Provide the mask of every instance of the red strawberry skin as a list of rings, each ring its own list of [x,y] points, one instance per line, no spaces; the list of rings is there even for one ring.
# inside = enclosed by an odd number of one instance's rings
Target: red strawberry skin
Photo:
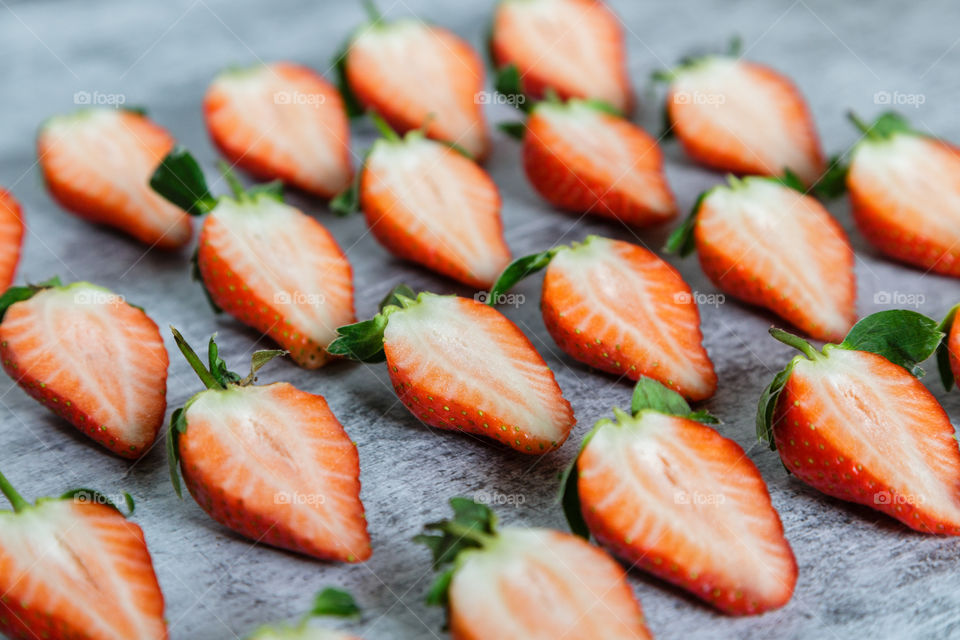
[[[542,197],[558,208],[575,213],[589,213],[637,226],[644,226],[665,222],[677,214],[675,200],[663,174],[662,154],[655,140],[638,127],[623,119],[598,110],[582,102],[573,101],[563,105],[540,103],[529,117],[523,143],[523,165],[530,183]]]
[[[384,336],[384,348],[390,377],[398,397],[411,412],[429,426],[492,438],[522,453],[542,454],[562,446],[575,422],[572,408],[561,392],[552,373],[523,332],[492,307],[471,299],[422,294],[416,307],[391,314]],[[471,336],[471,345],[456,344],[455,334]],[[460,358],[470,360],[468,365],[461,363]]]
[[[169,358],[156,325],[143,311],[130,305],[107,290],[84,283],[40,291],[28,300],[16,303],[8,309],[0,326],[0,357],[4,369],[13,380],[31,396],[86,435],[116,454],[131,459],[139,458],[152,446],[163,423],[166,406],[166,380]],[[53,326],[58,335],[53,339],[42,333],[43,326]],[[84,367],[82,373],[70,368],[77,361]],[[115,401],[115,405],[105,406],[106,398]],[[108,314],[109,320],[104,322],[100,313]],[[135,367],[130,361],[132,354],[137,358]],[[105,296],[102,304],[97,304],[98,296]]]
[[[178,441],[183,479],[194,499],[215,521],[250,539],[324,560],[360,563],[370,557],[371,550],[363,506],[360,500],[359,454],[322,396],[303,392],[285,382],[267,385],[239,387],[201,392],[186,410],[187,428]]]
[[[590,237],[583,244],[555,256],[548,267],[543,283],[541,309],[546,327],[558,346],[574,358],[594,368],[634,380],[642,376],[654,378],[692,401],[703,400],[714,394],[718,378],[702,343],[699,312],[689,287],[675,269],[650,251],[626,242]]]
[[[955,317],[947,337],[946,336],[949,362],[950,368],[953,374],[955,380],[960,380],[960,324]]]
[[[11,193],[4,189],[0,188],[0,286],[4,291],[12,285],[19,260],[25,228],[20,205]]]
[[[777,402],[773,425],[776,446],[786,468],[798,478],[827,495],[864,505],[887,514],[913,529],[926,533],[960,535],[960,455],[951,422],[943,409],[922,383],[901,367],[876,354],[835,348],[830,353],[828,360],[842,359],[846,375],[835,380],[817,371],[817,364],[802,359],[798,361]],[[907,414],[900,427],[915,439],[923,462],[910,464],[912,451],[901,449],[896,439],[901,434],[885,433],[871,423],[882,425],[885,413],[893,406]],[[922,482],[906,476],[919,474],[923,465],[930,478]],[[878,455],[875,447],[886,442],[889,449],[886,454]],[[888,464],[893,471],[884,471],[881,464]],[[895,472],[911,482],[894,477]]]

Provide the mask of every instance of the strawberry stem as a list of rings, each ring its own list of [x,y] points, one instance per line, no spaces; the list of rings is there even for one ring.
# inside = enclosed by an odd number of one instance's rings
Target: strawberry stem
[[[454,521],[448,521],[443,523],[441,530],[450,535],[463,539],[469,540],[476,543],[481,547],[485,547],[494,541],[495,537],[480,530],[473,526],[463,525]]]
[[[872,127],[868,124],[859,118],[855,112],[851,111],[847,112],[847,117],[863,134],[870,135]]]
[[[23,498],[13,487],[2,473],[0,473],[0,489],[10,502],[13,507],[15,512],[20,512],[31,505],[28,501]]]
[[[362,4],[366,12],[371,23],[377,23],[381,22],[383,18],[381,13],[373,0],[363,0]]]
[[[247,194],[242,183],[233,171],[231,166],[224,161],[220,160],[217,165],[223,176],[227,182],[234,196],[238,200],[244,200]]]
[[[821,359],[822,355],[811,345],[807,341],[800,337],[775,327],[771,327],[769,330],[770,335],[777,340],[802,352],[805,356],[811,360]]]
[[[217,381],[213,375],[204,365],[195,352],[175,328],[172,326],[170,327],[178,347],[192,368],[207,388],[223,390],[225,387]]]
[[[370,111],[369,115],[375,126],[382,136],[382,137],[391,142],[400,142],[401,138],[398,134],[381,115],[374,111]]]

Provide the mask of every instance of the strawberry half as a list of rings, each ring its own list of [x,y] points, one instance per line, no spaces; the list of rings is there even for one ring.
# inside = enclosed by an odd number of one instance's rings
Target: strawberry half
[[[508,290],[523,278],[546,267],[540,305],[545,325],[558,346],[575,359],[603,371],[636,380],[643,376],[654,378],[692,400],[704,400],[716,390],[717,376],[702,343],[699,312],[689,287],[676,270],[653,253],[634,244],[590,235],[583,242],[559,247],[515,260],[502,274],[490,293],[488,304],[497,305]]]
[[[383,246],[396,256],[419,263],[437,272],[475,287],[490,288],[498,273],[510,262],[510,251],[504,239],[500,214],[501,200],[498,189],[488,174],[470,159],[448,145],[425,138],[422,130],[410,131],[402,139],[377,115],[372,118],[383,134],[367,154],[358,182],[333,202],[333,208],[344,215],[362,207],[371,232]]]
[[[620,19],[600,0],[501,0],[496,7],[490,38],[490,54],[498,68],[514,65],[522,81],[524,93],[534,100],[544,99],[549,89],[563,98],[581,98],[602,100],[622,112],[630,112],[633,98],[626,66],[626,48]]]
[[[567,638],[574,640],[647,640],[653,637],[646,626],[640,604],[634,597],[622,568],[604,552],[576,536],[548,529],[507,527],[498,528],[496,515],[487,507],[464,498],[452,498],[450,503],[454,511],[452,519],[425,525],[426,533],[413,539],[432,550],[435,570],[444,569],[429,592],[427,602],[447,607],[451,637],[455,640],[507,639],[548,640]]]
[[[686,222],[671,235],[665,250],[685,256],[696,250],[703,270],[719,289],[742,301],[768,309],[814,338],[821,340],[840,340],[856,321],[856,299],[853,251],[842,228],[816,199],[803,193],[803,188],[789,172],[786,178],[747,177],[741,180],[730,175],[729,186],[717,186],[701,194]]]
[[[541,454],[559,447],[566,439],[575,422],[571,406],[563,396],[553,374],[526,336],[507,318],[491,307],[472,299],[423,293],[416,295],[406,286],[394,290],[381,305],[381,312],[371,320],[338,328],[339,337],[327,348],[331,353],[366,362],[386,362],[395,391],[405,406],[426,424],[435,428],[456,430],[493,438],[522,453]]]
[[[6,190],[0,187],[0,287],[9,288],[13,282],[17,266],[19,262],[25,229],[21,207],[12,194]]]
[[[364,509],[360,500],[359,457],[355,446],[321,396],[304,392],[285,382],[254,386],[256,371],[284,351],[258,351],[253,354],[250,374],[243,378],[227,369],[212,338],[208,346],[209,368],[205,366],[176,329],[172,330],[178,346],[207,389],[198,393],[173,413],[167,439],[168,462],[175,491],[181,496],[179,473],[197,504],[217,522],[252,540],[325,560],[359,562],[370,558],[371,550]]]
[[[680,395],[649,378],[641,378],[635,388],[630,414],[614,408],[615,420],[601,419],[583,441],[580,452],[564,480],[563,505],[573,532],[588,539],[591,533],[616,556],[686,590],[730,615],[757,614],[783,606],[791,598],[797,578],[797,564],[760,472],[737,443],[704,424],[718,421],[704,411],[694,413]]]
[[[524,169],[530,183],[541,196],[557,208],[577,213],[588,213],[638,226],[655,224],[671,219],[676,213],[675,200],[664,175],[662,154],[655,140],[642,130],[601,103],[575,99],[562,103],[554,99],[538,103],[532,108],[525,126],[505,129],[508,133],[522,137]]]
[[[58,498],[40,498],[32,505],[16,492],[4,476],[0,473],[0,489],[12,504],[14,511],[0,511],[0,632],[13,640],[72,640],[82,638],[90,640],[164,640],[168,637],[164,615],[164,601],[141,528],[126,519],[107,498],[98,492],[82,489],[71,491]]]
[[[489,136],[483,113],[484,70],[482,61],[468,43],[450,31],[412,18],[387,22],[367,3],[371,19],[355,31],[335,61],[341,78],[340,87],[352,114],[357,114],[364,110],[372,110],[383,116],[400,133],[423,128],[429,137],[454,143],[476,158],[482,159],[489,150]]]
[[[195,277],[201,281],[215,309],[224,310],[243,323],[267,335],[289,352],[297,364],[308,369],[318,368],[328,361],[326,346],[334,339],[336,327],[354,321],[352,269],[336,240],[319,222],[284,203],[277,184],[272,183],[245,190],[227,169],[225,173],[233,191],[233,197],[214,198],[210,193],[200,168],[190,154],[178,148],[165,158],[151,180],[151,185],[166,198],[193,214],[208,214],[203,224],[195,257]]]
[[[0,356],[5,371],[29,394],[86,435],[118,455],[132,459],[142,456],[153,443],[163,423],[166,406],[166,382],[169,359],[157,326],[142,309],[127,303],[124,298],[102,287],[85,282],[62,285],[57,277],[38,285],[9,288],[0,299]]]
[[[246,640],[361,640],[355,636],[316,627],[311,625],[312,620],[318,617],[330,617],[351,618],[360,616],[361,610],[350,593],[333,588],[327,588],[315,595],[313,607],[294,625],[279,625],[262,627],[246,638]]]
[[[149,176],[174,145],[174,140],[168,132],[140,113],[119,109],[96,108],[51,118],[42,125],[37,140],[39,162],[49,191],[61,206],[87,220],[118,229],[145,244],[162,249],[178,249],[189,242],[193,231],[189,216],[154,193],[148,185]]]
[[[813,185],[825,170],[825,162],[811,113],[801,93],[790,79],[768,67],[743,60],[734,55],[710,55],[689,60],[677,68],[657,76],[669,83],[666,102],[667,130],[675,135],[686,153],[697,162],[716,169],[741,174],[776,176],[790,169],[808,186]]]
[[[902,116],[892,112],[883,114],[872,124],[863,123],[854,114],[849,116],[864,135],[851,152],[845,180],[849,192],[854,220],[863,236],[881,252],[899,261],[948,276],[960,277],[960,148],[913,130]]]
[[[948,391],[952,389],[955,381],[960,375],[960,323],[955,322],[957,312],[960,308],[960,303],[951,308],[938,328],[945,335],[937,349],[937,356],[938,368],[943,386]]]
[[[262,180],[276,179],[324,198],[330,198],[348,186],[352,173],[349,140],[349,125],[343,101],[337,89],[321,76],[307,67],[285,62],[224,71],[214,79],[203,100],[206,124],[212,140],[229,161]]]
[[[873,314],[860,321],[840,344],[827,344],[820,353],[802,339],[778,329],[770,329],[775,338],[801,351],[762,393],[757,417],[758,436],[778,452],[786,468],[799,479],[830,496],[872,507],[900,521],[912,529],[927,533],[960,535],[960,452],[949,417],[931,393],[914,376],[922,373],[917,364],[933,354],[943,336],[935,321],[913,311],[893,310]]]

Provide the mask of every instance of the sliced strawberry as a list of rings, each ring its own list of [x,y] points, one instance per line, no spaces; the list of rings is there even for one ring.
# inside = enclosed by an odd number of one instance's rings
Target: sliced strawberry
[[[666,74],[670,79],[666,108],[669,125],[687,154],[698,162],[716,169],[742,174],[778,176],[788,169],[798,175],[806,186],[812,185],[823,173],[825,162],[811,113],[801,93],[788,78],[765,66],[726,56],[707,56],[690,62]]]
[[[523,140],[523,156],[526,175],[539,194],[556,207],[578,213],[590,213],[639,226],[660,223],[676,215],[675,200],[664,175],[662,154],[655,140],[638,127],[593,103],[579,100],[571,100],[566,103],[542,102],[535,106],[528,120]]]
[[[269,336],[288,351],[300,366],[310,369],[321,367],[330,358],[324,348],[335,338],[337,327],[354,321],[352,269],[335,239],[319,222],[283,202],[281,196],[267,185],[244,190],[228,171],[227,178],[234,190],[234,197],[212,198],[196,161],[181,148],[171,153],[157,171],[151,183],[161,194],[188,210],[209,213],[202,227],[196,257],[197,271],[212,302],[245,324]],[[185,200],[180,199],[181,190],[188,192]]]
[[[546,327],[559,346],[572,357],[593,367],[635,380],[643,376],[654,378],[692,400],[704,400],[716,390],[717,378],[712,363],[703,347],[699,313],[690,289],[677,271],[650,251],[629,243],[589,235],[584,241],[518,259],[505,271],[491,291],[489,304],[497,304],[507,290],[521,278],[547,266],[540,305]]]
[[[163,249],[177,249],[187,244],[192,234],[191,221],[183,211],[162,199],[149,188],[148,181],[153,171],[175,144],[170,134],[143,115],[131,111],[110,109],[88,109],[69,115],[51,118],[41,128],[38,138],[38,158],[50,193],[64,208],[92,222],[117,228],[143,243]]]
[[[731,177],[729,186],[715,187],[701,196],[689,220],[669,239],[668,250],[686,255],[696,248],[703,271],[721,290],[748,303],[767,308],[818,340],[840,340],[856,321],[854,255],[843,230],[817,200],[773,179],[750,177],[741,180]]]
[[[646,626],[640,604],[634,598],[623,569],[604,552],[575,536],[547,529],[507,527],[497,529],[495,515],[486,507],[463,498],[453,498],[454,519],[426,525],[426,530],[440,533],[417,536],[416,540],[432,550],[436,567],[452,564],[437,580],[428,597],[428,604],[446,604],[449,614],[449,629],[454,640],[477,640],[493,638],[535,640],[554,640],[560,638],[592,639],[645,640],[653,638]]]
[[[4,290],[12,285],[17,266],[19,262],[25,227],[20,206],[12,194],[7,190],[0,188],[0,285]]]
[[[342,74],[345,87],[363,108],[372,110],[383,116],[393,128],[402,133],[424,127],[428,136],[457,144],[476,158],[483,158],[489,150],[489,137],[482,109],[483,100],[479,96],[484,90],[484,68],[481,60],[469,44],[450,31],[415,19],[405,19],[388,23],[377,17],[354,32],[342,56]]]
[[[81,638],[92,640],[165,640],[168,636],[163,614],[164,602],[141,527],[127,520],[116,508],[99,503],[103,495],[83,490],[69,493],[60,498],[41,498],[32,506],[16,492],[1,474],[0,486],[15,510],[0,512],[0,632],[15,640],[71,640]]]
[[[960,276],[960,148],[912,130],[904,118],[889,112],[869,126],[852,117],[864,135],[852,151],[846,181],[849,190],[854,220],[867,240],[885,254],[908,264],[953,277]]]
[[[960,303],[951,308],[944,319],[938,327],[945,335],[937,350],[938,367],[941,379],[945,389],[949,391],[960,376],[960,323],[956,323],[956,315],[960,307]]]
[[[405,288],[404,295],[390,295],[380,314],[371,320],[338,329],[340,336],[328,349],[332,353],[370,362],[386,361],[396,393],[405,406],[425,423],[436,428],[458,430],[495,439],[523,453],[541,454],[559,447],[566,439],[575,421],[569,402],[564,399],[552,373],[525,335],[511,321],[491,307],[471,299],[422,293],[414,301],[412,292]]]
[[[245,640],[360,640],[358,637],[316,627],[310,625],[311,619],[322,616],[354,617],[360,615],[360,610],[353,598],[349,593],[332,588],[326,588],[315,596],[313,608],[295,625],[284,625],[263,627],[252,634]]]
[[[515,65],[520,75],[524,90],[532,99],[543,99],[551,88],[562,98],[584,98],[602,100],[624,113],[630,110],[633,98],[626,66],[626,48],[620,19],[602,2],[597,0],[501,0],[495,11],[490,42],[491,53],[498,66]]]
[[[280,179],[293,186],[326,198],[336,195],[348,185],[352,174],[349,144],[349,126],[343,102],[335,87],[309,68],[286,62],[281,62],[244,69],[235,69],[223,72],[213,81],[204,99],[204,109],[207,127],[215,144],[231,163],[264,180]]]
[[[950,420],[935,398],[909,371],[921,372],[915,365],[933,353],[942,338],[936,322],[914,312],[897,310],[877,313],[860,321],[840,345],[826,345],[821,353],[799,338],[772,328],[771,333],[778,339],[802,351],[778,376],[763,395],[758,416],[758,434],[777,449],[786,468],[798,478],[830,496],[876,508],[921,532],[960,535],[960,453]]]
[[[448,146],[425,138],[418,132],[410,132],[402,140],[394,134],[375,143],[366,160],[360,185],[360,203],[371,231],[382,245],[399,257],[420,263],[433,270],[475,287],[489,288],[510,259],[510,252],[503,237],[503,227],[500,215],[501,199],[496,186],[487,173],[473,162]]]
[[[4,369],[27,393],[91,438],[115,453],[128,458],[138,458],[150,448],[164,420],[168,356],[156,325],[141,309],[127,303],[124,298],[102,287],[83,282],[62,286],[56,278],[42,285],[10,288],[5,294],[0,311],[0,355]]]
[[[698,421],[711,416],[692,413],[682,398],[651,379],[640,379],[629,415],[615,408],[616,420],[600,420],[584,440],[574,475],[566,485],[567,492],[577,491],[577,497],[565,495],[565,504],[574,499],[573,525],[582,517],[589,529],[575,531],[587,536],[592,532],[599,542],[625,561],[687,590],[726,613],[736,615],[755,614],[783,606],[790,599],[797,579],[797,565],[760,473],[738,444]]]
[[[168,440],[172,478],[178,493],[177,464],[191,494],[203,510],[221,524],[252,540],[327,560],[354,562],[364,561],[372,555],[363,506],[360,500],[359,459],[356,449],[322,396],[301,391],[286,382],[252,387],[256,371],[280,351],[254,352],[250,375],[243,379],[226,369],[211,338],[209,370],[201,362],[175,329],[177,344],[208,389],[195,395],[173,417]]]

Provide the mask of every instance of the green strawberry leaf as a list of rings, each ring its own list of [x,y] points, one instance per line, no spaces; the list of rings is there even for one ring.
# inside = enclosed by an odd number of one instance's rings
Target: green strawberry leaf
[[[650,410],[670,415],[691,419],[708,424],[719,424],[719,420],[705,410],[693,411],[685,399],[677,392],[668,388],[660,382],[649,377],[641,376],[635,385],[631,401],[631,414],[635,415],[644,410]]]
[[[756,433],[759,441],[767,444],[771,450],[777,450],[773,434],[773,417],[777,402],[782,391],[792,372],[793,367],[799,356],[792,360],[784,369],[776,374],[770,384],[764,389],[759,400],[756,418]]]
[[[522,141],[525,135],[527,127],[525,122],[519,121],[512,122],[502,122],[497,125],[498,129],[513,139]]]
[[[937,328],[945,335],[936,350],[938,370],[944,388],[947,392],[951,390],[955,382],[953,371],[950,362],[950,357],[949,340],[951,331],[958,309],[960,309],[960,303],[951,308]]]
[[[681,257],[686,257],[695,251],[696,247],[694,233],[698,212],[705,198],[710,193],[710,189],[701,193],[696,200],[689,215],[681,225],[671,233],[664,248],[667,253],[679,255]]]
[[[575,102],[586,106],[597,111],[620,118],[624,118],[624,113],[609,103],[605,101],[597,99],[576,99],[569,102]]]
[[[313,616],[357,617],[361,614],[361,610],[351,594],[345,591],[329,587],[318,593],[315,597],[313,606],[308,615]]]
[[[168,466],[172,485],[177,496],[182,499],[182,489],[179,474],[179,467],[180,461],[178,443],[179,436],[185,432],[187,427],[186,416],[186,407],[177,408],[172,414],[170,424],[167,431],[165,440]]]
[[[906,133],[914,135],[923,135],[911,128],[908,120],[898,113],[891,111],[883,113],[872,123],[868,124],[859,118],[854,112],[850,111],[847,115],[849,120],[870,140],[879,141],[886,140],[898,133]]]
[[[412,288],[405,284],[401,283],[392,289],[381,301],[378,307],[381,312],[389,306],[403,307],[404,300],[415,300],[417,295]]]
[[[864,351],[875,353],[908,370],[916,377],[921,377],[924,373],[918,364],[934,354],[944,335],[936,321],[915,311],[905,310],[888,310],[869,315],[857,322],[838,347],[844,349]]]
[[[2,320],[10,306],[18,302],[26,301],[42,290],[62,286],[59,277],[55,276],[51,278],[35,285],[15,286],[8,288],[0,297],[0,322]]]
[[[431,585],[425,599],[426,604],[434,606],[447,606],[449,603],[449,589],[455,572],[455,568],[449,568],[439,574],[435,580]]]
[[[797,174],[787,167],[782,176],[776,176],[769,178],[771,180],[786,187],[805,195],[807,191],[807,188]]]
[[[241,377],[237,374],[228,370],[226,363],[219,355],[219,348],[215,341],[216,333],[210,339],[208,345],[208,353],[209,371],[224,389],[229,383],[240,383]]]
[[[577,455],[574,459],[565,469],[561,475],[560,492],[560,501],[565,518],[572,533],[586,540],[590,538],[590,531],[582,512],[582,508],[578,490],[578,470],[577,466],[580,454],[586,446],[589,436],[592,432],[585,438]]]
[[[507,102],[511,104],[524,113],[530,113],[533,107],[533,101],[528,100],[523,88],[522,78],[516,64],[509,64],[496,70],[494,85],[496,91],[506,97]]]
[[[348,79],[346,67],[348,56],[355,36],[352,33],[345,41],[335,55],[331,66],[335,69],[336,79],[336,85],[341,95],[348,118],[353,119],[363,115],[365,110],[350,86]]]
[[[178,145],[164,158],[151,177],[149,183],[154,191],[189,214],[200,215],[211,211],[216,205],[217,201],[210,192],[202,171],[193,156],[183,147]]]
[[[387,324],[387,316],[381,313],[368,320],[337,328],[337,338],[328,345],[327,350],[330,354],[345,357],[362,362],[370,363],[383,362],[386,358],[383,347],[383,334]]]
[[[414,537],[413,541],[427,546],[432,553],[434,570],[453,563],[462,551],[472,548],[484,548],[496,535],[496,516],[490,508],[467,498],[453,497],[449,502],[455,513],[451,519],[425,524],[425,532],[439,532],[435,533],[424,533]]]
[[[285,350],[256,350],[251,357],[250,373],[238,383],[242,386],[246,386],[252,384],[257,380],[256,373],[265,365],[276,357],[284,356],[290,353]]]
[[[846,190],[846,179],[850,165],[844,162],[842,155],[835,155],[829,159],[827,168],[824,173],[814,185],[813,190],[816,196],[824,200],[832,200],[842,195]]]
[[[499,276],[489,293],[487,304],[491,306],[496,306],[497,302],[503,295],[524,278],[545,268],[553,258],[563,247],[557,247],[542,252],[525,256],[517,259],[510,263]]]
[[[246,190],[246,194],[250,197],[255,200],[261,197],[265,197],[279,202],[283,202],[284,185],[281,180],[274,180],[269,182],[254,185]]]

